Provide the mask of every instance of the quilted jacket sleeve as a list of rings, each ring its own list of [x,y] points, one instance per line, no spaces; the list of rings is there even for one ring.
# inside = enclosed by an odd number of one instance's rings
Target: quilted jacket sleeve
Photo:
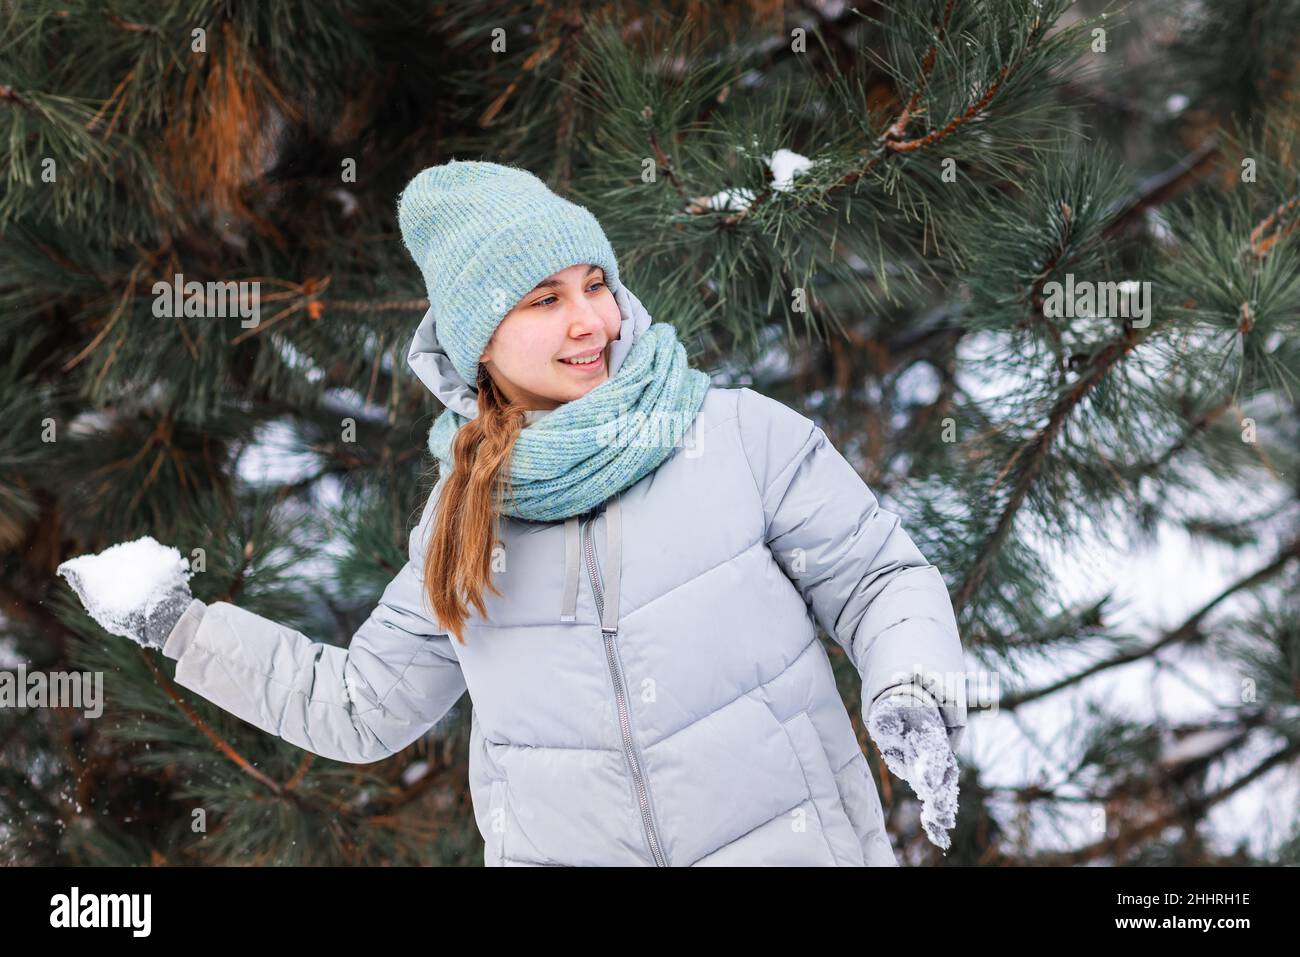
[[[421,520],[409,537],[407,563],[385,589],[375,609],[344,648],[311,639],[297,631],[228,603],[193,601],[166,640],[162,652],[176,661],[175,681],[239,717],[306,750],[331,759],[358,764],[376,762],[405,748],[440,720],[467,688],[449,635],[442,633],[423,599],[421,577],[424,546],[438,489],[427,500]]]
[[[953,749],[957,747],[967,722],[964,656],[952,604],[942,575],[922,554],[901,526],[899,516],[883,508],[855,470],[811,420],[779,402],[743,387],[738,398],[738,421],[745,452],[762,501],[768,548],[806,600],[818,624],[845,650],[861,676],[864,716],[877,698],[906,688],[915,674],[941,710]]]

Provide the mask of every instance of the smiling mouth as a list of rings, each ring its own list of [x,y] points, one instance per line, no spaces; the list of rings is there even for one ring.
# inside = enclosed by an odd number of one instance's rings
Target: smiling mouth
[[[603,349],[589,356],[583,357],[574,357],[556,360],[563,364],[577,368],[584,368],[597,367],[602,364],[604,357],[604,351]]]

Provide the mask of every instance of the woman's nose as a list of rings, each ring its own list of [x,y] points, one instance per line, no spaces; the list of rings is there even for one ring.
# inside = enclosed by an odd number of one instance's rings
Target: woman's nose
[[[570,321],[570,335],[575,338],[594,333],[601,333],[605,325],[605,321],[593,302],[583,302],[576,306]]]

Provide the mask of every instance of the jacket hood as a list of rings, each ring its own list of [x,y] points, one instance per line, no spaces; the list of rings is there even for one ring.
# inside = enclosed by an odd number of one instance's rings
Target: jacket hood
[[[407,357],[409,367],[442,404],[468,419],[476,418],[477,413],[477,387],[466,382],[454,367],[450,357],[438,341],[435,328],[436,319],[432,305],[419,323]],[[616,374],[637,337],[645,332],[653,320],[642,304],[621,282],[614,294],[621,316],[621,325],[618,337],[610,346],[610,378]],[[528,413],[529,424],[540,416]]]

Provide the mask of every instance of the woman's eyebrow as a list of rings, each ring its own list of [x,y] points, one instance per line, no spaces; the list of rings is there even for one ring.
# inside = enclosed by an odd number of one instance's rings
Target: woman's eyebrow
[[[536,285],[532,291],[544,288],[557,287],[563,285],[560,281],[552,279],[546,279]],[[594,272],[601,271],[601,267],[597,266],[592,266],[588,271],[586,276],[590,276]]]

